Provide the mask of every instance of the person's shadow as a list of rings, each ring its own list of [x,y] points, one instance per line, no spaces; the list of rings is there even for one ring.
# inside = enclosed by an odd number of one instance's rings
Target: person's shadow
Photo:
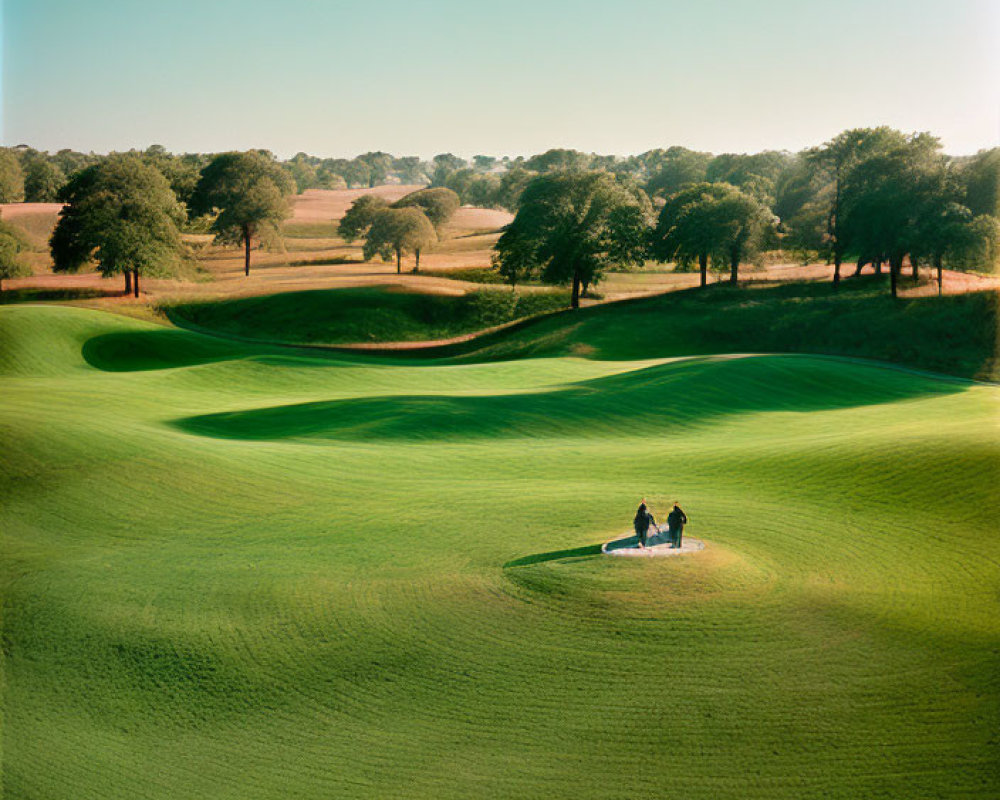
[[[638,549],[638,535],[632,535],[627,537],[615,540],[607,544],[605,548],[606,552],[611,552],[617,550],[634,549]],[[653,533],[647,535],[646,542],[647,547],[670,543],[670,538],[667,529],[661,529],[658,534],[654,529]]]

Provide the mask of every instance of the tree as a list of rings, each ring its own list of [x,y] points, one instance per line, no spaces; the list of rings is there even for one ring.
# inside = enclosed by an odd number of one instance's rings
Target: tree
[[[207,162],[206,158],[198,154],[188,154],[177,156],[170,153],[161,145],[152,145],[141,154],[144,161],[159,170],[168,181],[178,200],[184,204],[188,205],[200,177],[200,172]]]
[[[366,194],[356,199],[340,221],[338,227],[338,234],[345,242],[350,243],[357,239],[365,236],[378,214],[389,207],[388,202],[382,197],[372,194]]]
[[[590,167],[593,156],[571,149],[555,148],[532,156],[525,161],[524,168],[539,173],[564,170],[585,170]]]
[[[369,188],[372,188],[378,184],[384,183],[393,164],[393,158],[390,154],[380,151],[370,152],[357,156],[357,160],[367,165],[369,169],[368,184]]]
[[[495,204],[512,212],[517,211],[523,191],[534,177],[534,174],[518,166],[509,169],[501,176],[495,199]]]
[[[473,164],[475,169],[480,172],[488,172],[493,169],[497,162],[496,157],[485,155],[475,155],[473,158]]]
[[[426,182],[426,175],[424,169],[424,164],[418,156],[408,156],[394,159],[392,166],[393,171],[398,175],[401,182],[405,184],[414,184]]]
[[[793,158],[790,153],[777,151],[764,151],[754,154],[723,154],[713,157],[707,166],[706,181],[728,183],[758,198],[770,207],[774,206],[775,189],[779,176],[789,165]]]
[[[489,173],[477,175],[475,180],[469,186],[467,192],[468,204],[479,208],[494,208],[498,206],[498,200],[501,184],[501,180],[497,175]]]
[[[25,171],[24,186],[25,201],[42,203],[55,202],[59,191],[66,182],[66,178],[61,169],[43,156],[38,156],[30,160]]]
[[[706,178],[707,167],[712,157],[709,153],[697,152],[681,147],[672,147],[664,151],[651,151],[645,155],[643,170],[656,169],[646,184],[646,190],[650,196],[661,196],[667,198],[689,185],[704,182]]]
[[[24,175],[20,160],[15,151],[8,148],[0,148],[0,203],[16,203],[24,201]]]
[[[437,232],[453,215],[460,205],[460,198],[453,190],[443,187],[436,187],[416,191],[404,196],[393,204],[393,208],[402,208],[414,206],[421,208],[434,227]]]
[[[827,226],[827,243],[834,265],[833,283],[835,288],[839,285],[841,264],[848,247],[847,232],[844,225],[843,199],[846,181],[852,169],[867,158],[905,143],[905,135],[895,130],[884,126],[879,128],[846,130],[820,147],[806,151],[804,157],[833,187],[828,193]]]
[[[318,171],[321,176],[339,175],[343,180],[347,188],[352,188],[356,186],[368,186],[371,168],[363,161],[342,159],[323,159]],[[329,182],[328,177],[325,182]]]
[[[981,151],[967,161],[961,171],[965,187],[965,205],[976,215],[1000,216],[1000,147]]]
[[[249,276],[252,239],[272,239],[278,236],[280,223],[290,215],[288,197],[295,191],[295,184],[278,163],[262,152],[252,150],[244,152],[230,152],[215,156],[204,169],[191,199],[191,209],[196,214],[217,213],[211,227],[217,242],[245,246],[245,274]]]
[[[384,260],[389,260],[394,252],[396,258],[397,274],[401,273],[401,260],[404,253],[413,251],[416,261],[414,271],[419,271],[419,261],[421,251],[435,242],[437,237],[433,226],[421,208],[411,206],[403,208],[387,208],[377,213],[366,235],[366,239],[363,249],[364,259],[368,260],[378,253]]]
[[[904,143],[855,164],[846,177],[841,199],[843,220],[842,227],[844,236],[859,252],[885,255],[889,260],[891,293],[894,298],[898,293],[898,281],[904,259],[908,253],[915,257],[920,247],[920,224],[940,187],[940,172],[943,160],[939,153],[940,142],[928,134],[917,134],[905,139]]]
[[[754,195],[724,184],[724,193],[715,205],[713,212],[715,219],[714,226],[720,236],[716,246],[721,249],[728,259],[730,270],[730,283],[737,284],[739,277],[739,267],[741,262],[758,247],[761,237],[774,222],[774,216],[764,202]]]
[[[431,186],[443,186],[448,185],[448,181],[452,174],[467,167],[467,162],[459,157],[451,153],[442,153],[434,156],[432,161],[433,167]]]
[[[184,219],[184,212],[164,176],[134,153],[112,155],[103,161],[76,173],[59,194],[64,205],[49,242],[56,272],[75,272],[91,260],[95,260],[102,275],[125,274],[127,291],[132,289],[138,298],[140,275],[169,274],[179,260],[182,247],[178,227]]]
[[[667,202],[660,213],[652,237],[652,253],[659,261],[698,262],[701,276],[700,285],[706,287],[709,256],[718,251],[722,235],[718,225],[718,216],[715,211],[717,205],[727,193],[727,185],[702,182],[687,187],[674,194]]]
[[[535,275],[548,284],[572,284],[571,306],[578,309],[582,287],[598,283],[608,265],[642,264],[646,253],[646,233],[650,211],[648,201],[624,188],[609,172],[559,171],[537,177],[524,190],[516,217],[496,245],[493,263],[511,284]]]
[[[300,194],[308,189],[313,188],[317,182],[317,169],[309,162],[308,158],[303,152],[294,157],[289,161],[284,163],[283,167],[295,183],[296,193]]]
[[[31,274],[30,266],[21,258],[21,253],[29,249],[30,243],[15,229],[0,220],[0,296],[4,290],[3,281],[13,278],[27,276]]]

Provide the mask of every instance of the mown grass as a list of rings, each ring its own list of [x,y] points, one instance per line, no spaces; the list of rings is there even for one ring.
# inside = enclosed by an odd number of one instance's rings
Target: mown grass
[[[260,340],[300,343],[341,343],[438,339],[469,333],[539,313],[566,307],[569,295],[562,291],[519,294],[503,289],[477,291],[461,296],[436,295],[374,287],[296,292],[212,302],[177,304],[166,309],[171,318],[182,324],[186,321],[213,331]]]
[[[574,354],[603,359],[638,359],[670,355],[681,356],[716,353],[812,353],[869,358],[966,377],[999,379],[1000,367],[996,359],[998,293],[990,291],[950,296],[892,300],[882,278],[846,280],[838,292],[829,283],[749,284],[734,288],[721,284],[580,310],[542,319],[515,332],[424,353],[429,356],[459,356],[484,360]]]
[[[647,337],[596,312],[573,317],[564,340],[545,322],[488,345],[508,359],[474,364],[349,356],[233,342],[84,309],[22,306],[0,307],[0,492],[4,681],[3,791],[10,798],[171,798],[406,797],[724,798],[993,797],[999,793],[996,722],[1000,713],[998,389],[828,358],[765,357],[664,362],[687,329],[701,347],[706,333],[654,321],[675,305],[636,305]],[[594,545],[627,529],[640,494],[659,512],[679,497],[708,549],[690,558],[633,561],[599,556]],[[577,335],[607,361],[567,355]],[[535,346],[560,356],[510,358]]]

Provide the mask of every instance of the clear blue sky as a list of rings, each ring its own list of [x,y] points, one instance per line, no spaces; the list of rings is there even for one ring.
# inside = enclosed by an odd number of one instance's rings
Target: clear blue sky
[[[608,0],[507,0],[491,3],[420,0],[3,0],[2,143],[101,151],[161,144],[174,151],[213,151],[264,146],[285,157],[301,150],[324,156],[348,156],[375,149],[427,157],[439,152],[526,155],[556,146],[623,155],[675,144],[717,152],[799,148],[821,142],[846,127],[888,124],[907,131],[931,130],[955,155],[997,145],[1000,137],[1000,0]]]

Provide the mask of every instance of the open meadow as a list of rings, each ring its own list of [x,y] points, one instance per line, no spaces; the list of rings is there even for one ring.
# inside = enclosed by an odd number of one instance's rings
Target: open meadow
[[[996,797],[1000,622],[995,609],[1000,569],[998,465],[1000,390],[994,385],[896,368],[890,364],[811,355],[705,356],[763,350],[780,335],[800,348],[836,352],[837,341],[816,342],[830,313],[886,316],[889,298],[844,305],[778,288],[722,292],[713,300],[660,298],[586,309],[421,357],[319,351],[227,340],[89,309],[28,304],[0,307],[0,425],[6,450],[0,471],[5,653],[4,790],[10,798],[233,798],[344,797],[805,798]],[[599,543],[626,531],[642,494],[658,515],[680,498],[705,551],[672,559],[612,559],[599,555]],[[956,332],[955,373],[989,376],[995,343],[995,297],[920,301],[932,333],[966,317],[990,342]],[[860,334],[842,352],[890,357],[919,368],[907,351],[864,350]],[[738,318],[701,311],[711,301],[742,315],[728,328],[709,321]],[[802,314],[775,330],[768,303]]]

